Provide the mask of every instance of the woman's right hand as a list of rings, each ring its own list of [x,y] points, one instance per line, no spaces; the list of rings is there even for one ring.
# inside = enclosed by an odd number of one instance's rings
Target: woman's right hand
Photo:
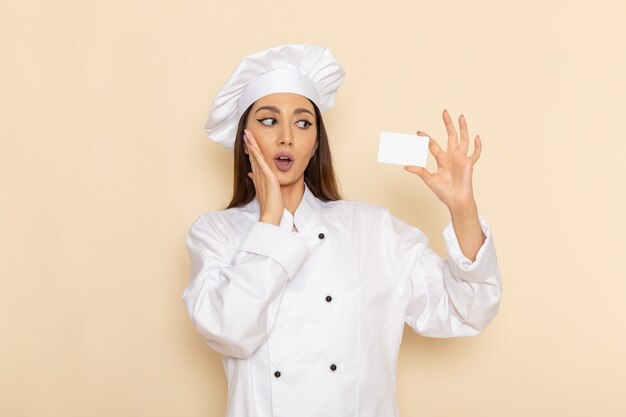
[[[244,140],[251,164],[252,170],[248,175],[252,180],[256,191],[256,195],[260,208],[260,217],[259,221],[276,225],[279,225],[284,209],[284,205],[280,185],[278,179],[265,160],[252,133],[246,129],[244,135]]]

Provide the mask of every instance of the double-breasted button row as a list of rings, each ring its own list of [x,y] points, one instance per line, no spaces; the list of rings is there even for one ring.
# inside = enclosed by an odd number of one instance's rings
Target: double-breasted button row
[[[328,294],[325,298],[326,302],[330,303],[332,301],[332,297],[329,295]],[[323,233],[319,233],[318,236],[319,239],[322,240],[325,238],[325,234]]]
[[[338,368],[336,364],[331,364],[329,367],[331,371],[335,372]],[[281,373],[280,371],[276,371],[275,370],[274,375],[276,378],[280,378],[282,374]]]

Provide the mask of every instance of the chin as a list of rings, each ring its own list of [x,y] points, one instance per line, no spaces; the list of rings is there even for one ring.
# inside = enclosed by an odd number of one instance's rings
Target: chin
[[[289,186],[293,185],[296,181],[295,181],[291,179],[279,179],[279,183],[281,187]]]
[[[281,187],[288,186],[290,186],[298,182],[304,176],[295,177],[288,172],[289,173],[282,173],[281,171],[281,173],[277,175],[278,180]]]

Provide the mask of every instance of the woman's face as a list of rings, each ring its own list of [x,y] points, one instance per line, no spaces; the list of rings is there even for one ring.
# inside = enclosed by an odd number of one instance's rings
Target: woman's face
[[[265,96],[255,102],[250,111],[246,125],[246,129],[252,132],[267,163],[276,175],[281,186],[293,185],[304,180],[304,172],[317,147],[316,134],[317,130],[315,112],[313,105],[306,97],[300,95],[288,93],[278,93]]]

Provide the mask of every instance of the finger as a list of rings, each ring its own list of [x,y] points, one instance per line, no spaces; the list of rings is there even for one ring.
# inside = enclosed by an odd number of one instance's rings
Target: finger
[[[251,168],[251,172],[247,175],[252,179],[256,189],[259,180],[260,172],[261,171],[252,152],[250,152],[249,156]]]
[[[244,134],[244,141],[246,152],[248,156],[250,163],[253,174],[257,169],[256,166],[256,159],[252,151],[252,146],[250,143],[248,136]]]
[[[251,151],[255,159],[257,166],[259,172],[265,176],[269,176],[274,175],[270,167],[266,161],[263,155],[259,149],[253,146],[251,149]]]
[[[466,155],[469,147],[469,141],[468,128],[466,120],[463,114],[459,117],[460,137],[459,150],[461,150],[465,156]]]
[[[474,150],[472,154],[470,155],[470,159],[473,163],[477,162],[480,156],[482,149],[482,144],[479,136],[477,135],[474,141]]]
[[[271,175],[271,173],[268,174],[269,167],[264,167],[259,159],[259,156],[254,148],[250,148],[254,159],[253,163],[254,165],[253,169],[253,173],[257,182],[259,186],[263,187],[268,178],[268,175]]]
[[[247,136],[244,130],[243,136],[242,134],[244,145],[244,152],[247,156],[249,154],[248,147],[248,141]]]
[[[255,147],[256,144],[257,146],[256,140],[253,134],[249,130],[245,129],[244,130],[244,138],[249,148]]]
[[[432,174],[425,169],[425,168],[417,166],[405,166],[404,168],[405,170],[419,176],[427,185],[429,182]]]
[[[249,148],[256,164],[256,172],[260,175],[262,175],[265,180],[271,180],[276,177],[270,166],[266,160],[254,138],[253,135],[249,134],[248,139],[250,147]]]
[[[265,160],[262,154],[254,136],[250,131],[244,130],[245,134],[246,142],[248,146],[248,150],[249,150],[253,158],[255,163],[257,164],[257,168],[261,169],[263,163],[265,163]]]
[[[458,142],[457,133],[453,123],[449,114],[445,109],[443,113],[443,118],[444,122],[448,135],[448,149],[453,150],[458,147]]]
[[[433,156],[435,157],[436,161],[438,161],[440,156],[443,154],[443,151],[436,141],[430,137],[429,142],[429,149]]]
[[[436,159],[438,158],[441,153],[443,153],[443,151],[436,141],[431,136],[426,133],[421,131],[417,131],[417,135],[420,136],[425,136],[429,138],[429,142],[428,146],[430,151],[435,158]]]
[[[248,139],[249,159],[251,165],[252,173],[251,177],[255,185],[255,189],[262,185],[262,180],[265,176],[263,169],[260,165],[259,160],[259,156],[255,148],[251,144]]]
[[[247,156],[248,156],[249,160],[251,160],[250,150],[249,147],[250,147],[248,138],[246,134],[244,132],[243,136],[244,146],[244,151]]]
[[[259,166],[266,162],[264,157],[252,133],[246,130],[248,139],[249,147],[249,148],[253,153],[256,159]]]

